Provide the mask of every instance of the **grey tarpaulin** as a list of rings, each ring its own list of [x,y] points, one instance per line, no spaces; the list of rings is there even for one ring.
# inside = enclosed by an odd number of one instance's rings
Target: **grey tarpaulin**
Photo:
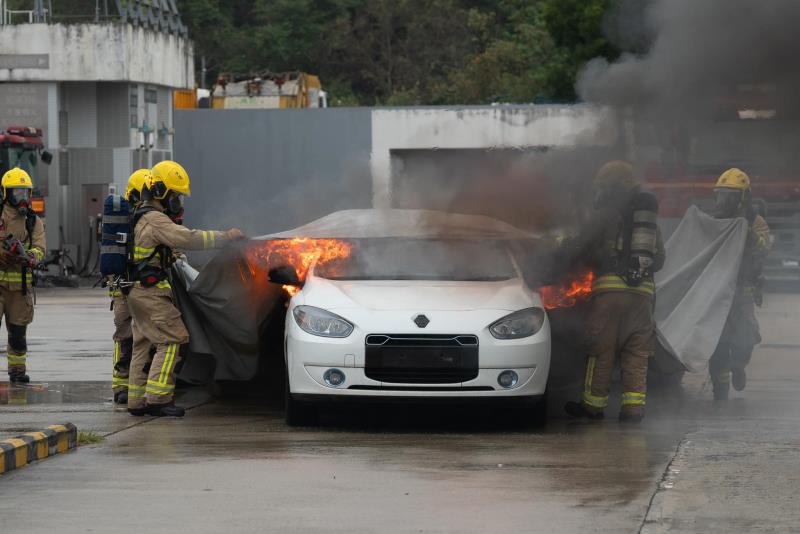
[[[705,368],[709,359],[716,347],[731,306],[735,292],[739,269],[748,231],[748,222],[744,219],[715,219],[692,205],[666,244],[666,263],[656,277],[657,290],[655,316],[661,342],[669,347],[691,371]]]
[[[274,325],[280,318],[285,295],[281,288],[262,279],[255,279],[245,265],[242,247],[233,247],[220,252],[198,272],[182,260],[173,267],[173,286],[176,300],[190,334],[190,340],[179,376],[182,380],[193,383],[203,383],[213,380],[248,380],[256,374],[264,329]],[[259,237],[253,240],[270,240],[300,238],[328,238],[353,240],[372,238],[419,238],[494,240],[510,240],[521,250],[533,249],[530,243],[537,237],[501,221],[483,216],[453,214],[426,210],[389,209],[385,210],[361,209],[336,212],[293,230]]]

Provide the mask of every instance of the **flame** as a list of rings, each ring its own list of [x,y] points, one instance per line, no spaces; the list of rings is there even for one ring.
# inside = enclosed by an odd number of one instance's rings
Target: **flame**
[[[323,264],[349,257],[352,250],[352,244],[341,240],[331,239],[293,238],[295,239],[261,241],[252,243],[245,251],[245,264],[251,278],[258,282],[266,282],[269,270],[276,267],[288,265],[294,267],[300,281],[304,281],[309,269],[314,263]],[[284,289],[291,297],[299,291],[299,287],[284,285]],[[241,272],[242,278],[246,282],[245,272]]]
[[[580,274],[574,277],[563,284],[541,287],[540,292],[545,309],[567,308],[575,306],[579,300],[587,300],[591,293],[592,286],[595,276],[593,272],[589,271]]]

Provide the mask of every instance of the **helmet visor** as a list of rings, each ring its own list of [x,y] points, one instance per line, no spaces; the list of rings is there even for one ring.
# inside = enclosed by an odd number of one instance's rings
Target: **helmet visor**
[[[714,188],[715,200],[715,208],[718,215],[723,216],[733,217],[736,213],[741,205],[743,196],[742,191],[736,189],[726,188]]]
[[[172,214],[176,214],[180,213],[183,209],[183,200],[184,196],[179,193],[171,192],[168,197],[167,202],[167,210]]]
[[[11,188],[7,190],[8,197],[10,205],[17,206],[23,206],[27,207],[30,203],[31,193],[31,189],[27,188],[22,188],[18,187],[16,188]]]

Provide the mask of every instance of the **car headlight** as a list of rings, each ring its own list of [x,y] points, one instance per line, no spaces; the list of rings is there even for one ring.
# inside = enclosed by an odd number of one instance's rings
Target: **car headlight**
[[[528,337],[537,333],[543,326],[545,317],[545,313],[543,309],[537,307],[533,307],[518,311],[500,319],[491,325],[489,329],[494,338],[501,339],[516,339]]]
[[[341,317],[325,310],[315,307],[300,305],[293,308],[293,315],[298,326],[307,333],[318,336],[337,338],[344,338],[350,335],[354,329],[353,325]]]

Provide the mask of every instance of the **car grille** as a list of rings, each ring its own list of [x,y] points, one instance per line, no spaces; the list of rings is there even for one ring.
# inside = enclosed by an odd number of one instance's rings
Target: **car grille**
[[[478,359],[479,351],[477,335],[430,335],[408,334],[371,334],[365,338],[365,373],[367,377],[380,382],[434,384],[461,383],[478,377]]]

